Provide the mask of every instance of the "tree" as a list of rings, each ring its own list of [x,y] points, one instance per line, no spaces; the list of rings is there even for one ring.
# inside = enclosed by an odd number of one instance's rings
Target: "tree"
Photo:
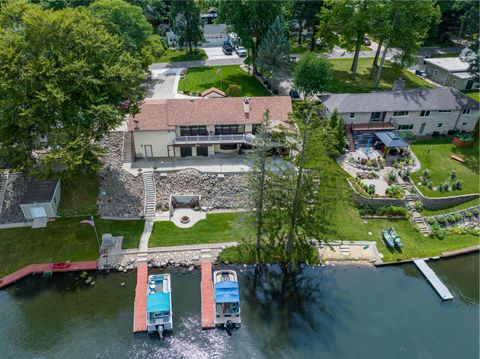
[[[104,23],[111,33],[115,34],[122,38],[126,50],[134,54],[138,54],[149,37],[153,35],[153,29],[150,23],[146,19],[141,8],[138,6],[130,4],[123,0],[97,0],[88,7],[94,16],[98,18]]]
[[[179,36],[179,42],[180,46],[185,46],[189,53],[193,53],[193,47],[197,47],[200,42],[204,41],[203,32],[203,25],[201,21],[199,9],[193,0],[179,0],[177,1],[173,1],[170,6],[170,16],[172,20],[174,32]]]
[[[376,12],[377,1],[363,0],[327,0],[319,15],[320,23],[318,35],[331,50],[335,44],[349,51],[354,51],[354,56],[352,64],[352,80],[355,80],[360,50],[366,34],[371,30],[371,15]]]
[[[479,33],[479,26],[480,10],[478,1],[455,0],[452,9],[456,11],[461,15],[459,16],[460,22],[460,27],[458,35],[459,41],[464,35],[470,37]]]
[[[137,112],[137,104],[144,94],[143,87],[147,77],[146,70],[137,59],[124,51],[120,38],[108,32],[99,20],[93,17],[89,11],[82,7],[51,11],[20,0],[2,6],[0,13],[0,104],[0,155],[15,167],[28,168],[33,164],[32,151],[38,147],[39,137],[44,134],[48,140],[47,146],[53,149],[66,149],[70,143],[81,143],[94,151],[90,144],[101,139],[109,130],[121,123],[127,112]],[[120,109],[118,103],[129,98],[131,105],[128,110]],[[72,151],[83,146],[70,146]]]
[[[315,50],[317,27],[319,23],[319,19],[316,15],[320,12],[323,5],[323,0],[314,0],[310,1],[301,0],[295,1],[293,3],[292,15],[297,25],[297,32],[298,30],[297,41],[299,46],[303,41],[303,30],[307,29],[310,35],[310,51],[312,52]]]
[[[272,91],[274,91],[274,83],[277,76],[282,70],[286,70],[290,64],[290,44],[285,34],[285,30],[278,16],[273,23],[270,29],[267,33],[258,51],[258,66],[263,70],[270,72],[272,80]]]
[[[470,65],[468,70],[469,72],[472,76],[471,81],[476,82],[480,82],[480,50],[479,52],[480,44],[480,38],[476,38],[470,45],[470,49],[473,53],[468,57],[468,61]]]
[[[166,14],[166,9],[165,4],[163,0],[126,0],[132,4],[141,7],[148,20],[153,18],[154,22],[159,23],[165,18]]]
[[[219,3],[219,21],[223,21],[227,23],[229,30],[235,32],[240,38],[243,46],[247,48],[251,57],[251,61],[255,74],[257,71],[257,53],[265,35],[268,31],[276,18],[281,15],[284,1],[254,0],[245,0],[241,1],[233,0],[226,0]]]
[[[242,95],[242,91],[241,86],[233,84],[230,84],[227,89],[226,91],[226,95],[229,97],[241,97]]]
[[[332,65],[327,59],[321,56],[320,57],[313,53],[309,53],[302,57],[298,62],[294,70],[293,77],[293,83],[294,87],[304,94],[306,98],[325,91],[332,78]]]
[[[385,10],[389,19],[388,26],[384,27],[385,32],[383,36],[385,39],[384,48],[381,61],[375,81],[374,86],[378,88],[387,52],[392,47],[399,47],[402,51],[397,58],[402,65],[411,64],[421,42],[426,38],[432,22],[439,21],[440,12],[438,7],[433,0],[414,0],[410,1],[396,0],[389,0]]]

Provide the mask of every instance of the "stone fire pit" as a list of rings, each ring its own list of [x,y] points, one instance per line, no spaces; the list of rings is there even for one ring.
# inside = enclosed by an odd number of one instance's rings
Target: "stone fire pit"
[[[190,218],[187,216],[183,216],[180,218],[180,222],[183,224],[186,224],[190,222]]]

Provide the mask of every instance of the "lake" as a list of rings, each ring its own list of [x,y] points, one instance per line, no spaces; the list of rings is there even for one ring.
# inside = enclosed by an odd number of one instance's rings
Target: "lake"
[[[256,274],[253,267],[235,266],[239,276],[241,293],[242,327],[229,337],[224,330],[201,331],[200,326],[200,271],[171,270],[174,318],[174,331],[162,341],[158,337],[132,333],[135,273],[90,273],[96,285],[86,284],[80,273],[54,274],[52,278],[44,278],[40,275],[26,279],[0,292],[0,358],[276,358],[436,358],[479,358],[479,256],[476,254],[428,263],[455,296],[453,301],[443,302],[414,265],[374,268],[363,266],[306,267],[294,275],[284,275],[278,267],[272,266]]]

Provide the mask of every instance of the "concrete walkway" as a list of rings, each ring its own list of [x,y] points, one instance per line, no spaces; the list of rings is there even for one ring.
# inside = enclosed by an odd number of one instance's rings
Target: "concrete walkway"
[[[149,239],[151,235],[153,228],[154,219],[152,218],[148,218],[145,220],[145,224],[143,232],[140,239],[139,250],[144,252],[148,251],[148,247]]]

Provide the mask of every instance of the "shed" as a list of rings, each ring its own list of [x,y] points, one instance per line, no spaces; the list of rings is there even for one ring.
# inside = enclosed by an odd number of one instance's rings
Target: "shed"
[[[51,179],[47,180],[33,180],[28,186],[20,203],[20,206],[26,220],[32,220],[38,218],[47,218],[56,216],[58,207],[60,200],[60,186],[61,182],[58,178],[54,180]]]

